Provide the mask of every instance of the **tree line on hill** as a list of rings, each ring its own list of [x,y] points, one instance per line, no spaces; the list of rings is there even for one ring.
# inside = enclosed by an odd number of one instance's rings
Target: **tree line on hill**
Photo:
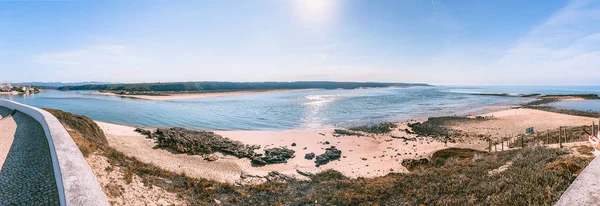
[[[369,82],[338,82],[316,81],[305,81],[301,82],[181,82],[159,83],[145,83],[123,84],[103,84],[93,85],[67,86],[59,87],[58,90],[95,90],[118,91],[149,91],[166,92],[175,91],[179,92],[210,91],[237,91],[260,90],[293,89],[351,89],[362,88],[385,87],[399,87],[422,86],[429,86],[431,85],[418,83],[414,84],[410,83],[391,83]]]

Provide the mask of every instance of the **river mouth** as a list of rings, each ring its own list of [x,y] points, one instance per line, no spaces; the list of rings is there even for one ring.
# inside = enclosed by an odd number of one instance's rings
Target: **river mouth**
[[[486,107],[508,105],[518,105],[532,99],[510,96],[473,95],[472,93],[539,93],[544,94],[559,93],[557,88],[535,87],[458,87],[437,86],[435,87],[386,88],[318,90],[268,93],[196,99],[160,101],[126,98],[99,94],[94,91],[67,91],[47,90],[39,94],[23,96],[4,95],[0,97],[42,108],[52,108],[87,116],[95,120],[106,122],[147,127],[182,127],[190,129],[213,130],[265,130],[316,129],[336,127],[344,127],[389,121],[402,121],[433,116],[459,115],[476,113]],[[568,87],[559,91],[578,92],[589,92],[587,88]]]

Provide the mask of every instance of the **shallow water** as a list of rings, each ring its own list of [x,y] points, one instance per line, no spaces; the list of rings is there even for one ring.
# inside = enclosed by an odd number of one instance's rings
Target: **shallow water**
[[[321,128],[335,126],[346,126],[387,121],[401,121],[433,116],[474,113],[485,107],[501,105],[515,105],[528,100],[528,98],[471,95],[470,93],[502,93],[525,94],[533,93],[552,94],[579,93],[597,93],[599,87],[414,87],[412,88],[382,88],[343,90],[318,90],[259,94],[186,100],[155,101],[126,98],[97,94],[91,91],[64,91],[48,90],[38,94],[26,96],[10,96],[6,95],[1,97],[38,107],[58,109],[91,117],[95,120],[121,124],[151,127],[169,127],[178,126],[193,129],[222,130],[275,130]]]
[[[554,106],[560,108],[572,109],[584,111],[591,111],[600,112],[600,100],[588,100],[584,101],[572,101],[558,102],[549,104],[550,106]]]

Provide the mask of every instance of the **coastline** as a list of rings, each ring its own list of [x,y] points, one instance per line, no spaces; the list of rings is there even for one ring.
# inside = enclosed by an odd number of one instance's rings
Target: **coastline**
[[[105,92],[97,91],[93,93],[96,94],[113,96],[117,96],[125,98],[129,98],[149,100],[157,100],[161,101],[168,100],[177,100],[196,99],[217,97],[221,97],[236,96],[256,94],[274,93],[285,92],[292,92],[305,91],[320,90],[318,89],[283,89],[279,90],[269,90],[247,91],[242,91],[220,92],[194,93],[177,93],[165,95],[129,95],[117,94],[110,92]]]
[[[215,133],[246,144],[261,145],[260,153],[266,148],[284,147],[295,150],[295,157],[282,164],[273,164],[260,167],[253,167],[248,158],[241,158],[217,153],[218,159],[214,161],[207,161],[204,156],[183,154],[167,149],[157,148],[153,140],[148,139],[143,135],[133,131],[135,127],[100,122],[96,121],[106,135],[110,146],[127,155],[137,158],[143,162],[155,165],[171,171],[184,173],[192,177],[205,178],[222,182],[243,184],[256,183],[243,177],[266,177],[272,170],[298,179],[307,179],[302,173],[308,174],[321,172],[330,169],[334,169],[351,178],[384,176],[390,173],[405,173],[409,171],[401,164],[403,159],[413,159],[428,158],[436,151],[448,148],[464,148],[480,150],[487,150],[488,144],[481,136],[486,136],[498,140],[506,135],[523,133],[527,127],[535,127],[537,131],[557,128],[561,126],[578,126],[590,124],[597,119],[524,108],[496,107],[489,108],[489,112],[481,115],[492,118],[481,122],[470,122],[454,124],[451,128],[463,131],[468,135],[464,137],[459,137],[456,142],[445,144],[432,138],[422,137],[407,133],[403,130],[408,128],[407,124],[416,122],[398,122],[394,124],[398,127],[389,134],[361,136],[338,136],[333,134],[333,129],[290,130],[280,131],[214,131]],[[322,154],[329,146],[334,146],[342,151],[342,158],[319,167],[315,167],[314,160],[304,160],[305,154],[313,152],[317,155]],[[416,141],[408,141],[394,137],[416,138]]]

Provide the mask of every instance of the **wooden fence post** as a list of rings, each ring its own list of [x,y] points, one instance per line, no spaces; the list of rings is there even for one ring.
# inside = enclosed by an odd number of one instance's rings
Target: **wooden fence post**
[[[524,148],[524,136],[526,135],[521,135],[521,147]]]
[[[504,143],[504,139],[502,139],[501,146],[503,152],[504,150],[504,145],[503,147]]]
[[[559,148],[562,148],[562,127],[563,126],[559,127],[559,139],[558,140],[559,144]]]
[[[488,151],[489,149],[489,153],[491,153],[491,145],[492,147],[491,143],[492,145],[491,140],[492,139],[488,139],[489,146]]]
[[[546,144],[550,144],[549,139],[550,133],[549,132],[549,128],[547,131],[547,139]]]

